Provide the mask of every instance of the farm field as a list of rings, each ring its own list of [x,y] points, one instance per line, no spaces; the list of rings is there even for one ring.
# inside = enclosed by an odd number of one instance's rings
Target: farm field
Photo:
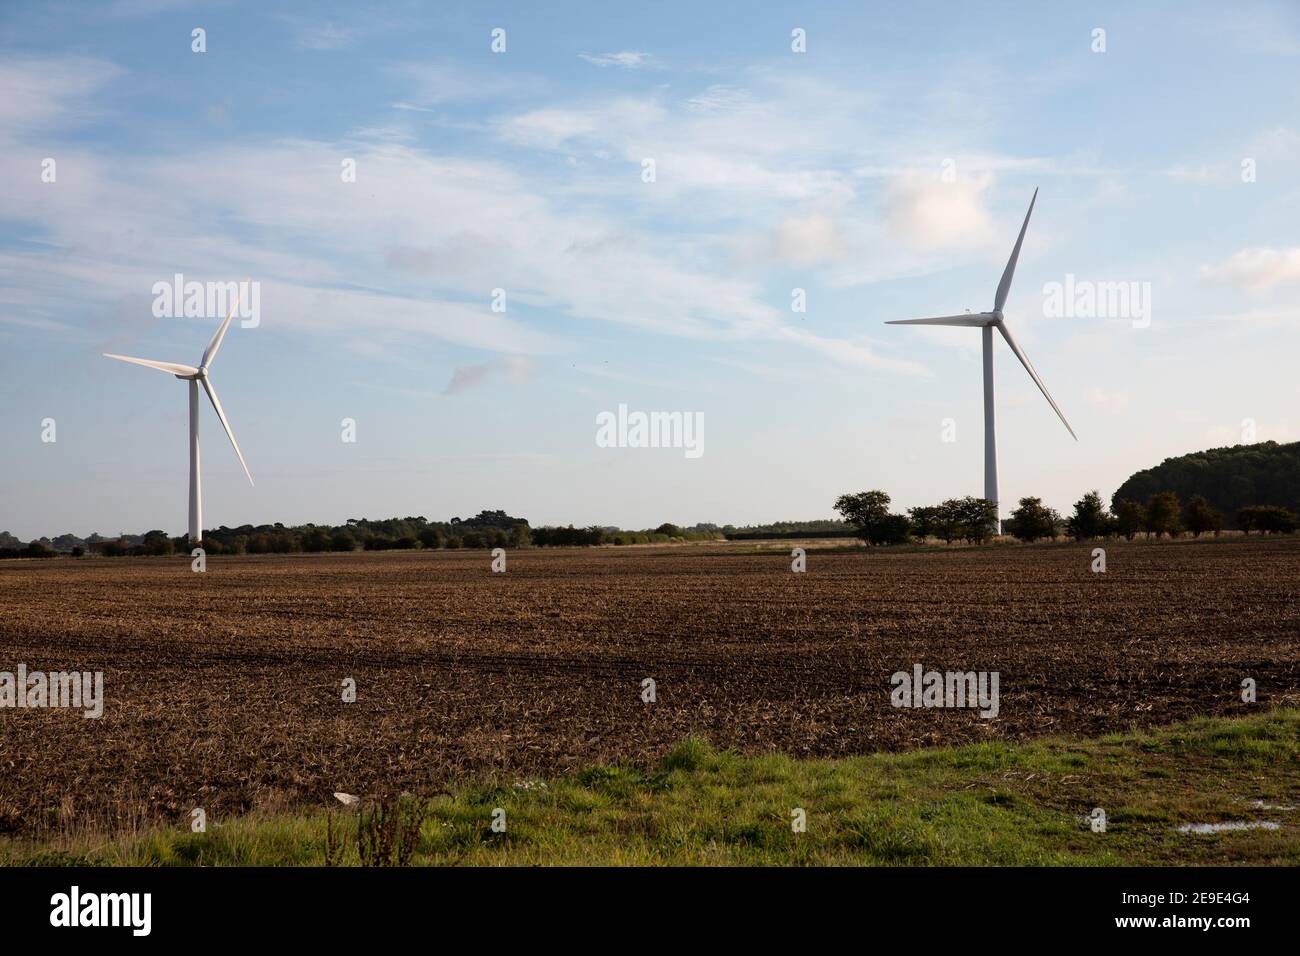
[[[1300,544],[1290,538],[1107,544],[1107,573],[1090,572],[1092,544],[869,552],[809,551],[807,574],[791,574],[788,547],[721,546],[512,552],[506,574],[491,574],[487,552],[403,552],[210,558],[206,574],[191,573],[188,558],[9,561],[0,566],[0,670],[103,670],[106,705],[100,720],[65,710],[0,710],[0,833],[20,836],[79,827],[126,830],[153,824],[180,825],[198,805],[213,819],[329,805],[333,793],[436,793],[463,778],[556,776],[614,762],[649,767],[691,735],[740,754],[827,758],[1048,737],[1093,737],[1202,716],[1242,716],[1300,702]],[[992,721],[973,711],[891,707],[891,673],[928,669],[1000,672],[1000,707]],[[1258,682],[1258,705],[1243,704],[1239,687],[1246,676]],[[656,681],[656,702],[642,701],[644,678]],[[341,700],[346,678],[356,680],[356,702]]]

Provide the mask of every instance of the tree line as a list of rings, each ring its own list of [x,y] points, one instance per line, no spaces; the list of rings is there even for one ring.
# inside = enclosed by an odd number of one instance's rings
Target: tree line
[[[1080,540],[1113,537],[1133,539],[1140,534],[1152,538],[1221,533],[1226,519],[1203,495],[1193,495],[1184,505],[1173,490],[1153,494],[1144,504],[1116,496],[1109,511],[1098,491],[1089,491],[1076,502],[1071,515],[1063,517],[1036,497],[1022,497],[1003,525],[1003,533],[1028,542],[1065,536]],[[890,513],[891,497],[881,489],[839,496],[834,507],[871,545],[893,545],[933,539],[981,544],[993,537],[998,516],[994,504],[983,498],[968,497],[949,499],[938,505],[909,508],[905,514]],[[1246,532],[1293,534],[1300,526],[1300,519],[1288,509],[1274,505],[1251,505],[1240,508],[1233,517],[1236,528]]]
[[[652,529],[631,531],[609,526],[532,528],[527,520],[498,511],[483,511],[472,518],[430,522],[424,516],[374,520],[353,518],[341,525],[244,525],[233,528],[223,526],[203,531],[202,546],[207,554],[270,554],[433,549],[473,549],[600,545],[623,545],[723,539],[715,525],[683,528],[669,522]],[[121,535],[113,539],[95,533],[84,539],[71,535],[37,539],[25,544],[7,532],[0,532],[0,557],[53,557],[61,553],[77,557],[90,553],[111,557],[188,554],[191,548],[185,535],[173,537],[156,528],[141,535]]]

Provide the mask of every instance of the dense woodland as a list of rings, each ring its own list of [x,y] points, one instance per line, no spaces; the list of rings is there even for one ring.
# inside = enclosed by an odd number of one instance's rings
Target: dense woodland
[[[1167,459],[1158,466],[1135,473],[1116,490],[1112,502],[1124,500],[1144,503],[1157,493],[1169,491],[1185,502],[1196,496],[1202,496],[1213,509],[1223,515],[1228,528],[1240,528],[1236,518],[1243,509],[1256,506],[1274,506],[1300,514],[1300,442],[1281,444],[1270,442],[1217,448]]]

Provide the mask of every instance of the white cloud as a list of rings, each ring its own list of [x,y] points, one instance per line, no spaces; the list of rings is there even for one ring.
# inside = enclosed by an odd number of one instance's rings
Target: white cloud
[[[597,54],[579,53],[579,58],[594,65],[602,67],[615,66],[627,69],[638,69],[651,63],[652,57],[647,53],[635,51],[620,51],[611,53]]]
[[[1203,278],[1252,291],[1266,290],[1276,285],[1300,281],[1300,246],[1280,249],[1270,248],[1252,248],[1239,251],[1218,264],[1202,266],[1200,271]]]
[[[807,265],[842,259],[848,254],[847,240],[835,218],[824,213],[814,213],[809,215],[789,217],[779,224],[773,235],[773,252],[777,258],[799,265]]]
[[[882,212],[887,228],[892,235],[920,249],[939,249],[981,246],[990,241],[993,232],[991,218],[985,204],[985,194],[991,183],[990,176],[958,177],[953,182],[946,182],[936,175],[908,174],[895,179],[886,192],[882,204]]]

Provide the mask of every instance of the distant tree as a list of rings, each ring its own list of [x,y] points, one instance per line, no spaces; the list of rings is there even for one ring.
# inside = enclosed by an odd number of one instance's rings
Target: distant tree
[[[871,544],[891,546],[908,543],[912,534],[911,522],[907,515],[900,514],[889,514],[877,526],[875,530],[875,537]]]
[[[1040,498],[1034,497],[1024,497],[1019,500],[1019,506],[1012,511],[1005,525],[1005,530],[1020,540],[1030,542],[1055,536],[1060,517],[1054,509],[1044,506]]]
[[[75,558],[81,557],[85,554],[85,550],[82,546],[78,545],[73,547],[71,551],[71,556]]]
[[[682,533],[680,528],[674,524],[670,523],[663,523],[655,529],[655,533],[665,535],[671,537],[679,537]]]
[[[889,513],[891,498],[886,492],[879,490],[872,490],[851,494],[842,494],[834,503],[835,510],[840,513],[844,520],[852,524],[867,536],[870,528],[875,524],[882,521]]]
[[[1095,490],[1087,493],[1075,503],[1073,513],[1066,522],[1066,531],[1078,541],[1106,536],[1111,530],[1114,520],[1107,512],[1099,492]]]
[[[405,550],[417,549],[419,546],[419,541],[413,536],[408,535],[397,538],[393,544],[394,549]]]
[[[891,514],[889,510],[891,498],[885,491],[873,490],[852,494],[841,495],[833,505],[844,519],[858,529],[864,539],[873,545],[888,545],[905,543],[911,531],[911,522],[907,516]]]
[[[419,533],[419,539],[422,546],[427,549],[437,549],[443,547],[443,536],[440,530],[434,527],[427,527]]]
[[[56,553],[45,540],[38,539],[30,542],[21,552],[24,557],[45,558],[54,557]]]
[[[949,544],[964,536],[965,528],[962,503],[960,499],[949,499],[936,506],[935,513],[935,534]]]
[[[1287,509],[1277,506],[1266,505],[1246,507],[1240,510],[1237,515],[1237,526],[1248,534],[1252,531],[1279,533],[1292,533],[1297,530],[1300,519]]]
[[[1202,533],[1211,532],[1217,534],[1222,529],[1223,521],[1218,511],[1211,507],[1207,499],[1201,495],[1194,495],[1187,503],[1184,510],[1184,523],[1194,537],[1199,537]]]
[[[510,545],[515,548],[526,548],[532,545],[530,526],[525,522],[520,522],[515,525],[512,531],[512,538]]]
[[[992,537],[997,519],[997,510],[994,503],[986,499],[967,496],[960,499],[951,499],[943,503],[941,507],[951,510],[957,519],[960,537],[973,544],[982,544]]]
[[[471,548],[476,549],[485,547],[485,540],[483,534],[477,531],[471,530],[467,530],[463,532],[461,540],[461,546],[468,549]]]
[[[146,554],[158,556],[170,555],[174,553],[174,546],[170,537],[163,530],[151,530],[145,534],[142,543]]]
[[[1129,499],[1115,499],[1113,505],[1115,513],[1114,522],[1115,531],[1130,541],[1139,533],[1145,529],[1146,521],[1146,509],[1139,503]]]
[[[1259,522],[1263,531],[1289,534],[1295,532],[1300,524],[1296,515],[1289,510],[1279,506],[1266,505],[1261,507]]]
[[[940,537],[939,526],[940,506],[918,506],[907,510],[911,523],[911,532],[914,537],[922,541],[931,536]]]
[[[320,552],[332,550],[331,537],[327,529],[313,526],[306,529],[301,537],[301,547],[304,552]]]
[[[1182,530],[1180,516],[1181,508],[1176,493],[1165,491],[1153,496],[1147,503],[1144,529],[1158,538],[1163,534],[1168,534],[1175,538]]]
[[[75,547],[80,546],[84,546],[85,541],[75,535],[69,533],[56,536],[53,538],[51,543],[54,550],[61,552],[69,552]]]
[[[124,552],[124,546],[119,540],[113,539],[107,539],[95,546],[99,553],[107,557],[120,557]]]

